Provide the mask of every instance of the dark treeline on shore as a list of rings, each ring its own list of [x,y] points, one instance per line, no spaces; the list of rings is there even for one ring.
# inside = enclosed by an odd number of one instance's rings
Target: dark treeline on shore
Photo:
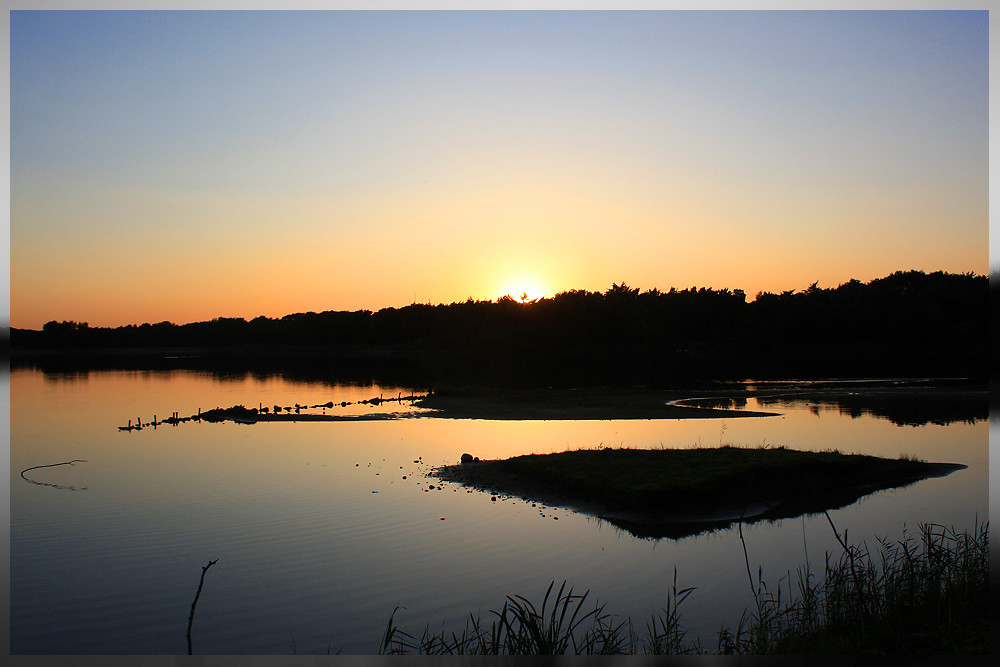
[[[105,328],[69,321],[48,321],[41,331],[11,329],[12,364],[49,365],[84,359],[91,365],[122,364],[127,357],[187,357],[188,363],[301,369],[304,374],[403,374],[411,383],[474,382],[554,385],[609,383],[665,384],[703,379],[829,376],[928,375],[985,378],[989,369],[989,312],[994,309],[986,276],[908,271],[863,283],[854,279],[835,288],[820,288],[816,283],[803,290],[759,294],[750,302],[741,290],[699,288],[642,291],[617,283],[603,293],[573,290],[523,304],[507,296],[494,302],[469,300],[445,305],[413,304],[398,309],[296,313],[279,318],[223,318],[181,325],[166,322]]]

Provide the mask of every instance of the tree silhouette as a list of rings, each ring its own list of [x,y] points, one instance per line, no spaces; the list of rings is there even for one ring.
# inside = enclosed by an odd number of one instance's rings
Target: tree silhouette
[[[36,349],[62,349],[71,354],[113,348],[197,348],[232,359],[271,358],[279,365],[290,356],[313,361],[316,368],[355,368],[361,361],[381,367],[421,368],[429,376],[502,377],[540,383],[607,382],[655,383],[694,378],[742,377],[793,374],[871,375],[880,373],[978,375],[988,367],[989,312],[999,312],[997,290],[990,291],[985,275],[900,271],[866,283],[853,279],[831,289],[814,282],[801,291],[761,292],[750,302],[742,290],[698,288],[641,291],[624,283],[614,283],[604,293],[573,289],[530,301],[523,292],[519,302],[507,294],[495,301],[467,300],[446,305],[412,304],[401,308],[295,313],[278,318],[222,318],[181,325],[165,322],[109,328],[91,327],[85,322],[49,321],[38,331],[11,329],[12,363]]]

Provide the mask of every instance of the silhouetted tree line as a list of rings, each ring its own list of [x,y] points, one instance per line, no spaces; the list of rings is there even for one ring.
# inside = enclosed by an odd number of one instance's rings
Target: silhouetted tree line
[[[984,375],[988,365],[989,288],[986,276],[908,270],[865,283],[853,279],[835,288],[820,288],[815,282],[803,291],[763,292],[748,302],[742,290],[699,288],[642,291],[617,282],[603,293],[575,289],[523,304],[507,296],[495,301],[468,300],[445,305],[413,304],[402,308],[298,313],[278,318],[223,318],[181,325],[166,322],[105,328],[69,321],[46,323],[41,331],[11,329],[12,352],[60,348],[77,353],[115,348],[194,348],[214,354],[282,358],[349,360],[364,358],[408,362],[432,380],[448,377],[548,384],[590,382],[666,383],[679,379],[839,375]]]
[[[993,329],[996,332],[1000,326],[1000,268],[992,268],[990,274],[989,280],[990,290],[990,302],[989,311]],[[996,338],[991,341],[990,370],[991,375],[1000,376],[1000,350],[997,349]],[[992,402],[998,406],[1000,403]]]

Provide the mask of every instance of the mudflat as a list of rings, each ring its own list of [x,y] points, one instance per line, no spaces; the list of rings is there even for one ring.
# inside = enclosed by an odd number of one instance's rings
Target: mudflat
[[[772,416],[778,413],[714,407],[675,405],[670,402],[690,396],[690,392],[611,388],[588,388],[582,389],[543,390],[507,392],[433,393],[419,399],[413,404],[431,411],[429,415],[444,418],[469,419],[535,420],[685,419],[694,418],[742,418]]]
[[[217,408],[186,417],[164,419],[164,423],[187,421],[234,421],[242,423],[318,421],[361,421],[408,418],[481,419],[510,420],[578,420],[732,418],[773,416],[778,413],[711,407],[668,404],[683,394],[638,390],[606,389],[500,392],[495,391],[464,394],[449,394],[433,393],[419,396],[379,397],[360,401],[382,410],[366,414],[336,414],[335,410],[342,405],[332,402],[322,405],[287,407],[281,412],[267,412],[238,405],[227,408]],[[423,410],[401,413],[392,410],[392,404],[407,403]],[[325,407],[322,415],[314,411]]]
[[[751,389],[716,383],[712,387],[671,389],[596,387],[545,389],[445,389],[420,395],[376,397],[357,402],[370,405],[374,410],[366,414],[337,414],[338,408],[356,404],[347,402],[320,405],[285,407],[279,412],[260,411],[239,406],[211,410],[199,415],[164,421],[229,420],[250,423],[265,421],[347,421],[413,418],[515,420],[597,420],[745,418],[775,416],[781,412],[745,409],[748,398],[756,398],[765,405],[774,404],[780,409],[779,399],[808,399],[814,402],[884,412],[898,423],[918,423],[984,418],[988,412],[988,389],[959,381],[916,380],[792,381],[762,384]],[[405,403],[420,410],[396,411]]]

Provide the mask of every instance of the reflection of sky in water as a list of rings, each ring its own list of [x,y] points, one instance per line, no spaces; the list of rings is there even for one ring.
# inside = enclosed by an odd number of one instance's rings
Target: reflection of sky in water
[[[740,542],[734,529],[679,540],[641,541],[591,517],[511,499],[499,500],[423,476],[433,466],[456,462],[464,451],[487,459],[595,446],[666,447],[714,446],[723,443],[829,449],[964,463],[971,469],[898,490],[876,494],[830,515],[855,541],[899,533],[924,521],[967,526],[987,512],[986,423],[900,428],[883,419],[854,418],[793,408],[767,418],[563,422],[412,419],[373,422],[261,423],[253,425],[193,423],[127,433],[116,429],[129,418],[191,414],[215,406],[358,400],[399,389],[292,384],[272,378],[223,381],[192,373],[91,373],[85,381],[45,381],[39,373],[16,371],[11,375],[11,518],[12,646],[15,651],[183,653],[185,622],[201,566],[218,557],[198,606],[194,635],[195,651],[226,653],[288,653],[292,635],[299,653],[373,651],[394,606],[403,629],[420,634],[426,623],[460,629],[468,613],[498,608],[507,594],[524,594],[539,602],[548,582],[565,580],[641,626],[664,602],[676,565],[679,585],[699,587],[686,604],[685,622],[710,643],[723,621],[733,626],[751,601]],[[804,561],[803,538],[813,564],[837,547],[825,518],[811,517],[745,526],[751,562],[772,583]],[[32,471],[38,481],[88,488],[76,492],[29,484],[17,476],[26,467],[83,458],[87,462]]]

